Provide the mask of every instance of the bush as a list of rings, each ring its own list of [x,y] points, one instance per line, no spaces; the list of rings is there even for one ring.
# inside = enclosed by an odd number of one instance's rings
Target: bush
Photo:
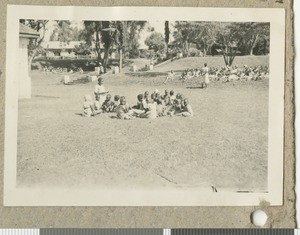
[[[177,54],[182,51],[178,48],[174,47],[175,48],[169,48],[168,53],[168,59],[172,58],[177,57]]]
[[[139,58],[140,54],[140,53],[138,49],[133,49],[129,51],[129,57],[130,59]]]
[[[43,66],[38,62],[32,62],[31,67],[32,70],[42,70],[43,68]]]
[[[189,52],[190,52],[190,56],[193,57],[198,57],[203,56],[203,53],[199,50],[195,48],[191,48]]]
[[[145,50],[140,50],[139,57],[141,58],[145,58],[150,59],[154,56],[154,52],[151,50],[143,49]]]

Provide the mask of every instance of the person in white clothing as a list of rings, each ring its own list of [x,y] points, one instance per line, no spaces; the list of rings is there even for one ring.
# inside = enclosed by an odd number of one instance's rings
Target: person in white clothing
[[[103,84],[103,80],[100,76],[98,79],[98,83],[95,87],[94,93],[97,98],[98,95],[99,99],[99,103],[101,107],[106,98],[106,93],[107,95],[108,91],[105,91],[105,88]]]
[[[83,111],[82,116],[87,117],[91,117],[93,114],[93,110],[94,112],[92,104],[92,99],[90,95],[86,95],[84,96]]]
[[[205,79],[204,80],[206,88],[210,82],[209,77],[209,68],[207,67],[207,63],[205,63],[203,69],[202,70],[204,74],[204,77]]]

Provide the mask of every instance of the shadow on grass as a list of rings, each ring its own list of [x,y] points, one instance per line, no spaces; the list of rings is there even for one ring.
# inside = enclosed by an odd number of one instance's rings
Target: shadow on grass
[[[133,77],[152,77],[165,76],[168,74],[165,72],[148,72],[144,71],[146,72],[129,72],[124,74],[129,75]]]
[[[74,84],[86,84],[91,82],[87,79],[85,78],[84,78],[80,79],[78,79],[73,81]]]
[[[197,86],[193,87],[185,87],[188,89],[205,89],[205,87],[201,86]]]
[[[86,84],[91,83],[89,82],[92,82],[85,78],[81,79],[73,80],[72,82],[66,83],[62,83],[64,82],[58,83],[60,84],[69,86],[70,85]]]
[[[58,99],[61,97],[53,96],[39,95],[35,95],[32,97],[43,98],[47,98]]]

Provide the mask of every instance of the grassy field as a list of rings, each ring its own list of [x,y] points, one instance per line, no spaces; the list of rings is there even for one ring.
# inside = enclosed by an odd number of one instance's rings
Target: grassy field
[[[212,184],[220,190],[240,190],[263,191],[267,190],[268,96],[268,80],[260,81],[221,83],[212,83],[208,89],[198,89],[199,79],[183,83],[176,81],[163,85],[165,74],[170,68],[177,70],[188,67],[201,66],[207,59],[209,65],[213,63],[222,65],[222,58],[189,58],[176,61],[156,68],[151,72],[110,75],[104,77],[104,85],[111,94],[125,95],[130,104],[136,104],[136,95],[147,90],[151,92],[156,88],[162,92],[167,88],[182,93],[189,98],[195,114],[193,118],[173,117],[165,117],[154,120],[138,119],[123,121],[111,117],[115,114],[105,114],[90,118],[80,117],[84,94],[93,94],[95,83],[64,85],[58,82],[61,75],[45,75],[37,71],[32,72],[32,100],[19,100],[17,186],[62,187],[83,187],[95,185],[99,187],[126,187],[131,188],[154,187],[169,187],[173,188],[192,187],[207,187]],[[268,57],[240,57],[235,62],[267,64]]]

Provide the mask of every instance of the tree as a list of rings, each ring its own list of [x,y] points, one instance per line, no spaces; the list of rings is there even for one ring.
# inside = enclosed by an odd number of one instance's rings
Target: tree
[[[176,22],[175,23],[175,30],[173,34],[175,41],[176,46],[181,47],[182,51],[185,56],[190,56],[190,48],[192,43],[197,44],[198,39],[203,35],[204,29],[203,25],[199,22],[178,21]]]
[[[252,55],[253,55],[254,48],[259,44],[263,44],[264,42],[265,47],[264,49],[266,52],[268,43],[270,36],[270,24],[268,23],[252,22],[247,22],[245,23],[234,23],[233,26],[235,27],[235,31],[239,33],[242,38],[242,44],[245,49],[245,54]]]
[[[84,43],[80,43],[80,45],[76,45],[74,48],[74,50],[73,50],[76,55],[90,55],[91,53],[91,46],[87,45],[89,44]]]
[[[117,29],[113,26],[116,26],[112,23],[114,22],[107,21],[103,21],[102,24],[101,36],[101,40],[103,44],[104,48],[104,55],[103,62],[104,72],[106,72],[107,67],[108,63],[108,59],[110,50],[114,44],[115,42]]]
[[[47,22],[48,24],[49,20],[36,20],[30,19],[26,20],[22,19],[24,20],[20,20],[20,24],[21,23],[37,31],[40,35],[40,36],[38,39],[30,40],[30,42],[28,46],[28,60],[29,70],[31,70],[31,65],[34,58],[44,52],[44,50],[41,45],[44,40],[45,34],[48,29],[47,26]]]
[[[213,47],[220,51],[224,58],[225,64],[231,66],[235,57],[238,53],[246,55],[253,55],[254,53],[261,54],[267,54],[269,49],[270,33],[270,23],[250,22],[236,22],[232,23],[226,22],[195,22],[179,21],[175,23],[175,33],[174,31],[175,45],[179,48],[181,48],[182,52],[187,56],[189,56],[190,47],[192,43],[196,44],[198,49],[202,51],[204,55],[213,53],[212,50]]]
[[[239,46],[242,39],[239,34],[239,33],[233,25],[232,23],[216,22],[218,23],[213,23],[214,27],[217,31],[218,32],[217,37],[216,44],[220,45],[220,49],[221,49],[225,64],[228,66],[231,66],[237,54],[238,50],[238,46]]]
[[[50,41],[58,41],[68,43],[71,41],[77,41],[81,39],[81,36],[82,30],[80,30],[76,27],[72,27],[70,21],[63,20],[61,21],[57,21],[57,24],[50,37]]]
[[[167,51],[167,57],[168,55],[168,48],[169,40],[170,32],[169,25],[169,21],[165,21],[165,25],[164,29],[165,35],[165,40]]]
[[[95,44],[95,48],[97,55],[97,57],[98,61],[102,61],[101,52],[101,38],[102,22],[100,21],[84,21],[84,29],[81,34],[81,39],[82,37],[85,41],[87,45],[91,46],[94,44]]]
[[[126,41],[124,42],[125,50],[125,56],[128,58],[134,58],[138,56],[139,55],[139,51],[138,49],[140,45],[139,43],[140,33],[146,25],[147,21],[125,21],[126,25],[127,31],[125,31],[126,35]]]
[[[212,54],[211,48],[216,42],[218,35],[218,31],[214,24],[213,24],[210,22],[199,22],[199,27],[202,27],[202,30],[200,35],[196,38],[196,42],[197,48],[198,49],[202,51],[204,56],[205,56],[208,54]]]
[[[164,49],[165,47],[165,42],[164,38],[162,34],[157,32],[153,32],[146,38],[145,43],[149,48],[150,50],[154,50],[154,52],[157,52]]]
[[[118,44],[119,58],[119,68],[121,72],[123,65],[123,58],[124,44],[126,40],[126,35],[127,27],[126,29],[127,24],[123,21],[117,21],[116,24],[116,28],[117,30],[116,35],[116,39],[115,39],[117,46]]]
[[[120,56],[120,67],[121,69],[123,55],[127,56],[129,54],[138,51],[138,40],[140,31],[142,30],[146,23],[146,21],[84,21],[84,29],[81,35],[89,46],[95,43],[96,51],[98,56],[98,60],[102,62],[105,72],[107,67],[109,54],[114,46],[118,49]],[[104,55],[102,59],[101,55],[101,48],[102,44],[104,48]]]

